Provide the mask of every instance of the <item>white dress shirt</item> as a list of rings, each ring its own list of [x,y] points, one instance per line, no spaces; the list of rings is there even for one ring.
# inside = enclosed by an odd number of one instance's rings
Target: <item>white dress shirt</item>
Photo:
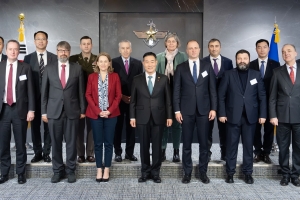
[[[189,65],[191,73],[192,77],[193,76],[193,72],[194,60],[189,60],[191,59],[187,60],[189,61]],[[197,78],[198,78],[200,70],[200,66],[199,59],[198,59],[196,60],[194,61],[196,61],[197,73]]]
[[[262,61],[266,61],[264,63],[264,76],[265,74],[267,66],[268,58],[267,56],[267,58],[263,60],[259,58],[258,57],[259,70],[260,70],[262,63]]]
[[[7,61],[6,69],[5,82],[5,91],[3,99],[4,104],[5,103],[7,103],[7,88],[8,80],[10,69],[10,64],[13,64],[13,77],[12,86],[13,98],[13,102],[16,103],[16,92],[15,94],[16,79],[18,62],[17,60],[12,63],[9,63],[9,61]]]
[[[38,64],[40,64],[41,57],[40,54],[43,54],[43,57],[42,55],[44,62],[44,66],[48,65],[47,64],[47,51],[45,51],[41,53],[37,51],[36,50],[38,60]]]
[[[295,62],[294,66],[293,64],[294,78],[295,83],[296,81],[297,67],[297,63]],[[289,75],[291,71],[290,68],[290,67],[287,63],[286,65],[288,73]]]
[[[0,53],[0,63],[2,59],[2,53]]]
[[[121,56],[121,57],[123,61],[124,66],[125,66],[125,62],[127,59],[128,63],[128,68],[129,70],[130,62],[130,58],[129,56],[126,60],[125,58]]]
[[[69,77],[69,73],[70,65],[68,60],[66,63],[61,63],[59,60],[58,62],[58,67],[59,77],[61,80],[61,73],[62,69],[61,65],[64,64],[66,65],[65,70],[65,80],[67,84],[67,82]]]
[[[146,72],[145,71],[146,82],[148,87],[148,83],[149,79],[148,76],[152,76],[151,81],[154,89],[155,80],[156,76],[156,72],[155,72],[151,75],[150,75]]]
[[[221,56],[220,55],[215,58],[211,56],[210,57],[211,62],[212,66],[213,70],[214,68],[214,60],[212,59],[217,59],[216,62],[218,66],[218,71],[220,71],[221,65]]]

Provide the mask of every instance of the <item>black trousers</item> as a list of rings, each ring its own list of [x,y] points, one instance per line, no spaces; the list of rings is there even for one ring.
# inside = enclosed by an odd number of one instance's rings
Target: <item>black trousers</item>
[[[24,174],[26,166],[27,158],[27,154],[25,145],[26,141],[27,126],[28,122],[24,119],[19,118],[18,112],[16,104],[10,106],[7,104],[3,104],[2,109],[0,116],[0,150],[1,172],[2,175],[8,175],[10,170],[11,162],[10,146],[11,136],[11,125],[12,125],[15,142],[16,148],[16,174]]]
[[[279,123],[278,125],[276,137],[277,138],[277,142],[279,149],[279,165],[280,165],[283,176],[295,178],[299,178],[300,168],[300,123],[294,124],[283,123]],[[289,147],[290,145],[292,139],[292,169],[290,169],[289,164]]]
[[[35,117],[33,121],[31,121],[31,133],[33,145],[33,149],[35,154],[50,154],[51,148],[51,138],[49,132],[48,124],[43,122],[44,132],[44,147],[42,147],[41,130],[41,125],[42,121],[40,115],[41,117],[41,97],[40,95],[38,99],[36,99],[35,112]]]
[[[261,131],[262,125],[258,123],[257,122],[256,129],[254,139],[254,154],[257,155],[261,154],[265,155],[269,155],[271,153],[273,141],[274,139],[274,126],[270,123],[270,119],[267,118],[265,123],[263,127],[264,127],[264,131],[263,140],[262,142],[262,136]]]
[[[74,172],[76,168],[76,157],[77,153],[76,146],[76,141],[78,133],[79,123],[79,119],[70,119],[66,117],[65,111],[62,111],[61,116],[57,119],[48,119],[49,129],[52,142],[52,164],[54,173],[63,172],[65,168],[63,162],[62,148],[63,138],[65,139],[66,145],[66,166],[67,164],[66,172],[69,173]]]
[[[218,127],[219,135],[219,142],[221,151],[221,155],[224,156],[226,155],[226,123],[223,123],[218,120],[218,116],[216,116],[217,123]],[[210,121],[209,133],[208,138],[208,147],[209,151],[208,154],[210,155],[212,154],[211,149],[213,141],[213,132],[214,124],[215,120],[211,120],[213,121]]]
[[[159,176],[160,172],[161,164],[162,162],[161,157],[162,147],[161,149],[162,143],[162,138],[163,134],[164,124],[156,125],[151,115],[149,122],[145,125],[137,124],[136,129],[137,133],[139,134],[140,144],[140,151],[141,163],[142,167],[141,170],[142,176],[148,176],[150,175],[155,176]],[[151,140],[152,142],[152,166],[150,163],[150,151],[149,153],[150,146]]]
[[[121,155],[122,153],[122,146],[121,148],[122,138],[123,127],[125,124],[126,136],[126,146],[125,153],[130,156],[132,156],[134,151],[135,141],[135,128],[132,128],[130,124],[129,109],[129,104],[127,104],[122,101],[121,101],[119,106],[121,114],[118,116],[115,131],[114,144],[115,154],[117,155]],[[125,123],[124,121],[125,118]]]
[[[238,148],[240,137],[241,134],[243,146],[243,159],[242,172],[246,175],[251,175],[253,171],[253,143],[256,125],[256,123],[252,124],[249,123],[246,116],[242,115],[242,116],[238,124],[232,124],[227,122],[226,124],[227,128],[226,143],[227,141],[226,147],[227,145],[226,158],[226,171],[228,175],[233,175],[236,171],[236,167]]]
[[[207,172],[208,160],[208,142],[209,126],[209,122],[208,115],[200,115],[197,110],[194,115],[183,115],[182,130],[182,140],[183,144],[182,155],[182,162],[184,173],[187,175],[191,175],[193,167],[193,164],[191,156],[192,154],[191,146],[193,138],[193,134],[196,123],[197,129],[197,134],[199,145],[199,172],[201,173],[205,173]]]

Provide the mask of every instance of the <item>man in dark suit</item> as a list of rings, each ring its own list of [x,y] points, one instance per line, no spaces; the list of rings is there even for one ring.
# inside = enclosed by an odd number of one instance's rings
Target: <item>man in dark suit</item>
[[[280,63],[268,58],[269,48],[269,43],[266,39],[261,39],[256,42],[256,51],[258,55],[258,58],[250,62],[250,68],[255,70],[260,71],[264,84],[266,92],[267,103],[269,99],[269,93],[270,83],[273,73],[273,69],[274,69],[280,66]],[[262,161],[268,164],[272,162],[269,156],[271,152],[274,136],[274,126],[270,122],[268,115],[268,103],[267,106],[267,118],[264,126],[263,143],[261,139],[262,137],[261,131],[262,125],[257,122],[255,135],[254,136],[254,163]]]
[[[227,129],[226,140],[226,170],[227,174],[226,183],[234,183],[233,177],[236,167],[237,153],[240,136],[241,135],[243,143],[243,167],[242,171],[245,176],[245,182],[252,185],[254,181],[252,177],[253,167],[253,141],[257,120],[261,124],[265,123],[267,113],[266,104],[266,94],[263,81],[259,72],[249,69],[250,55],[248,51],[241,49],[236,54],[236,63],[237,67],[224,73],[222,80],[218,89],[218,113],[219,119],[223,124],[227,121],[226,125]]]
[[[3,36],[2,38],[0,35],[0,62],[5,61],[7,60],[7,56],[3,54],[4,42]]]
[[[300,65],[300,61],[295,62],[297,54],[295,46],[291,44],[285,44],[282,49],[282,56],[285,64],[278,68],[274,69],[270,85],[269,108],[269,115],[271,124],[278,126],[276,136],[277,142],[279,149],[279,163],[283,176],[280,182],[281,186],[286,186],[291,181],[293,185],[300,187],[299,175],[300,171],[300,94],[300,71],[298,68]],[[289,166],[289,159],[290,157],[289,148],[292,139],[292,170]]]
[[[78,156],[77,161],[78,163],[82,163],[86,160],[89,162],[95,162],[94,151],[94,146],[93,135],[91,126],[89,118],[82,118],[84,119],[80,119],[79,126],[79,133],[77,139],[77,154]],[[71,56],[70,57],[69,61],[71,62],[78,63],[82,67],[84,75],[84,79],[85,87],[85,89],[87,84],[88,78],[88,76],[94,72],[93,65],[95,65],[96,60],[97,56],[91,53],[92,47],[92,39],[88,36],[83,36],[80,40],[80,46],[81,52],[82,53]],[[86,138],[85,135],[85,126],[87,130]],[[84,141],[86,141],[86,146],[84,145]],[[86,159],[85,157],[86,154]]]
[[[112,65],[114,69],[114,72],[118,73],[121,81],[122,99],[119,105],[119,108],[121,113],[118,117],[115,132],[114,142],[115,156],[115,162],[122,162],[122,151],[121,142],[122,138],[123,124],[126,128],[126,140],[125,159],[128,159],[132,161],[137,161],[137,158],[133,155],[135,143],[135,129],[129,125],[130,121],[129,116],[129,106],[131,95],[131,88],[133,77],[143,72],[143,67],[141,61],[134,58],[130,57],[132,50],[131,46],[131,42],[127,40],[124,40],[119,43],[119,51],[122,56],[112,59]],[[125,124],[123,123],[125,118]]]
[[[43,159],[45,163],[46,162],[51,162],[50,154],[51,148],[51,139],[49,133],[48,124],[43,122],[44,132],[44,147],[42,147],[41,128],[41,118],[38,116],[41,116],[41,86],[43,73],[46,66],[52,63],[57,61],[57,56],[52,53],[48,52],[46,49],[48,42],[48,34],[43,31],[39,31],[34,34],[34,42],[36,47],[36,51],[35,51],[30,54],[25,56],[24,62],[30,65],[31,67],[35,92],[35,104],[36,102],[35,109],[36,107],[35,114],[37,116],[31,123],[31,133],[33,145],[33,149],[35,154],[30,163],[36,163]]]
[[[0,134],[0,156],[1,168],[0,185],[8,180],[8,176],[11,164],[10,146],[11,134],[12,134],[11,127],[12,125],[16,146],[16,172],[18,175],[18,183],[22,184],[26,182],[25,170],[27,158],[25,143],[26,143],[27,121],[32,121],[34,117],[35,106],[34,91],[32,80],[32,73],[29,65],[18,61],[19,50],[20,46],[19,42],[15,40],[8,40],[6,47],[6,52],[9,60],[0,63],[0,90],[4,92],[0,92],[0,99],[2,99],[2,103],[0,105],[0,125],[1,129]]]
[[[193,163],[191,157],[191,146],[195,124],[197,127],[197,135],[200,147],[199,148],[199,166],[200,180],[206,184],[210,182],[210,180],[207,176],[208,156],[208,147],[209,121],[214,120],[216,115],[217,105],[216,78],[210,63],[199,59],[200,49],[198,42],[194,40],[192,40],[187,43],[186,51],[189,58],[188,60],[177,66],[174,77],[174,81],[173,102],[176,120],[182,125],[182,139],[183,143],[182,160],[184,175],[181,183],[189,183],[191,179],[191,175],[193,167]]]
[[[140,138],[140,153],[142,166],[141,171],[142,175],[138,180],[138,182],[145,182],[149,179],[152,178],[155,183],[161,183],[160,170],[162,159],[161,153],[163,130],[165,126],[170,127],[172,124],[172,114],[171,95],[168,77],[155,71],[157,66],[156,54],[152,52],[144,53],[143,60],[143,64],[145,72],[135,77],[132,83],[130,105],[130,123],[132,127],[136,127],[136,130]],[[150,142],[152,142],[152,165],[150,165],[150,155],[149,150],[150,146]]]
[[[217,83],[217,89],[219,85],[220,84],[223,73],[227,70],[229,70],[233,68],[232,60],[229,59],[225,57],[220,54],[221,48],[221,42],[217,39],[214,38],[210,40],[208,44],[209,56],[203,58],[203,60],[211,63],[212,65],[213,71],[214,71]],[[219,135],[220,147],[221,157],[220,159],[225,161],[226,151],[226,124],[222,123],[218,120],[217,120]],[[208,151],[209,160],[210,162],[212,152],[211,152],[213,133],[214,121],[216,120],[211,120],[210,122],[210,126],[208,140],[208,145],[209,153]]]
[[[58,61],[47,66],[43,74],[42,87],[42,92],[41,97],[42,101],[41,106],[42,120],[48,124],[50,134],[52,143],[52,163],[54,174],[51,180],[52,183],[58,183],[64,176],[64,172],[65,168],[63,163],[62,148],[63,136],[66,143],[66,159],[68,182],[72,183],[76,181],[75,171],[76,167],[76,158],[77,154],[76,147],[76,143],[79,125],[79,119],[85,118],[86,102],[85,97],[84,78],[82,69],[80,65],[68,61],[71,47],[67,41],[60,41],[57,46],[57,53]]]

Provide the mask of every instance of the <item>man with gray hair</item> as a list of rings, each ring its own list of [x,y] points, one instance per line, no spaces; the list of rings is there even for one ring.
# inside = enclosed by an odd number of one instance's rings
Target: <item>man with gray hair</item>
[[[133,155],[135,143],[135,129],[130,126],[129,110],[129,106],[131,94],[131,88],[133,77],[143,72],[143,67],[141,61],[134,58],[130,56],[132,51],[131,42],[127,40],[122,40],[119,44],[119,51],[121,56],[112,59],[112,65],[115,71],[119,76],[121,81],[122,99],[119,105],[120,110],[121,114],[118,117],[116,126],[114,139],[115,159],[116,162],[122,162],[122,149],[121,144],[123,127],[124,123],[125,118],[126,134],[126,140],[125,159],[128,159],[132,161],[137,161],[137,158]]]
[[[69,62],[70,52],[71,48],[68,42],[62,41],[57,44],[57,51],[58,61],[48,65],[43,74],[41,100],[42,120],[48,124],[52,145],[52,162],[54,174],[51,180],[52,183],[57,183],[64,177],[65,169],[63,162],[62,149],[63,137],[66,143],[66,164],[67,166],[66,171],[68,178],[68,182],[72,183],[76,181],[75,171],[76,167],[76,157],[77,153],[76,148],[76,141],[78,133],[79,124],[79,120],[85,117],[86,106],[84,82],[83,72],[81,66],[75,63]]]

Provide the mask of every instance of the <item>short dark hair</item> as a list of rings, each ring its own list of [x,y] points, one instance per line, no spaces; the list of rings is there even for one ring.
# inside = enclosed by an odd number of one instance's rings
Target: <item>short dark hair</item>
[[[257,41],[256,44],[256,48],[258,44],[264,42],[266,42],[269,47],[269,41],[265,39],[261,39]]]
[[[149,56],[153,56],[155,59],[156,61],[156,57],[157,58],[155,53],[151,52],[148,52],[144,54],[143,57],[143,61],[145,57]]]
[[[247,50],[243,49],[242,49],[238,51],[237,52],[235,56],[235,59],[237,59],[237,55],[240,54],[244,54],[244,53],[248,54],[249,58],[250,61],[250,54]]]
[[[209,44],[213,42],[217,42],[215,41],[219,42],[221,48],[221,43],[219,39],[213,38],[208,42],[208,46],[209,48]]]
[[[82,40],[85,39],[90,39],[92,44],[92,39],[88,36],[84,36],[80,38],[80,44]]]
[[[38,33],[41,33],[45,35],[47,40],[48,40],[48,34],[46,32],[42,31],[38,31],[34,33],[34,40],[36,36]]]
[[[1,39],[3,44],[4,44],[4,40],[3,37],[0,36],[0,40]]]

